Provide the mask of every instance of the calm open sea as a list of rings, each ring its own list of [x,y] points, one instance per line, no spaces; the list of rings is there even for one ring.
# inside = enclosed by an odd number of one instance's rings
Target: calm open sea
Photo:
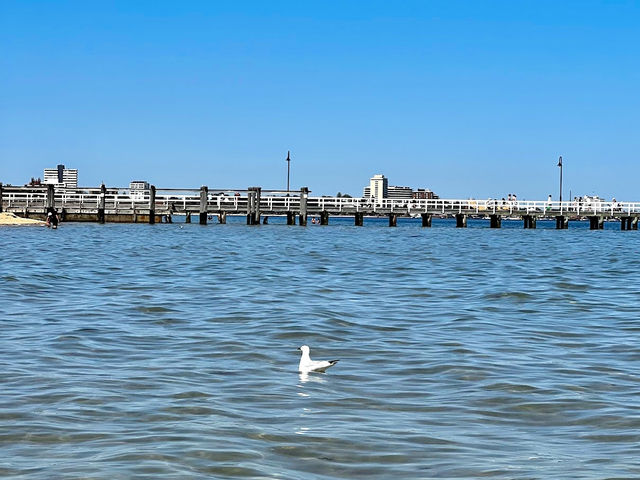
[[[587,223],[556,232],[552,223],[538,222],[538,230],[523,230],[521,222],[504,221],[502,230],[489,230],[487,221],[471,221],[468,229],[456,229],[451,221],[434,220],[433,229],[421,228],[419,221],[399,220],[399,228],[388,228],[385,221],[366,220],[363,228],[332,218],[330,226],[287,227],[277,218],[268,226],[247,227],[241,219],[230,219],[228,225],[126,225],[64,224],[58,229],[0,227],[0,477],[8,479],[162,479],[209,478],[348,479],[430,478],[573,479],[640,478],[640,231],[620,232],[618,224],[608,224],[604,231],[589,231]],[[312,359],[341,359],[327,374],[298,375],[298,345],[310,344]]]

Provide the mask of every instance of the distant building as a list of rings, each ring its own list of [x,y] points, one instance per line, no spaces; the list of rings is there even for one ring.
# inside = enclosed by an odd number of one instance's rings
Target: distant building
[[[364,198],[373,198],[378,199],[388,198],[388,179],[384,175],[378,174],[373,176],[370,180],[370,185],[364,188]]]
[[[372,177],[368,186],[364,186],[363,193],[364,198],[384,199],[383,198],[404,200],[417,199],[435,199],[440,198],[429,189],[418,189],[414,191],[412,187],[404,186],[396,186],[388,185],[388,180],[383,174],[377,174]]]
[[[56,168],[48,168],[44,169],[44,177],[43,184],[52,184],[60,187],[71,188],[78,188],[78,169],[68,169],[63,165],[59,164]]]
[[[413,198],[416,199],[437,199],[440,197],[439,196],[435,194],[435,193],[428,189],[417,189],[417,190],[413,192]]]
[[[145,198],[145,194],[150,188],[150,184],[146,181],[142,181],[137,180],[130,182],[129,186],[131,199],[134,201],[143,201]]]
[[[147,190],[151,187],[147,181],[140,181],[136,180],[131,182],[130,181],[129,189],[132,190]]]
[[[388,186],[388,194],[387,198],[394,199],[413,199],[413,191],[411,187],[397,186]]]

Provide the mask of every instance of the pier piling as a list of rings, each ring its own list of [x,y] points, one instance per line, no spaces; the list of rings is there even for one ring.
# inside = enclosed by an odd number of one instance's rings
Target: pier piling
[[[496,214],[492,214],[491,216],[490,214],[490,228],[501,228],[501,216]]]
[[[208,187],[203,185],[200,189],[200,193],[199,216],[199,225],[207,225],[207,217],[208,213],[207,209],[208,197]]]
[[[223,211],[220,211],[218,215],[218,220],[220,224],[226,224],[227,213]]]
[[[295,225],[295,213],[293,212],[287,212],[286,216],[287,218],[287,225],[291,226],[294,225]]]
[[[300,191],[300,203],[299,226],[307,226],[307,203],[309,191],[308,187],[302,187]]]
[[[3,205],[2,197],[3,191],[2,185],[3,185],[1,181],[0,184],[0,213],[2,213]]]
[[[424,213],[422,213],[421,216],[422,223],[422,227],[427,227],[427,228],[432,226],[432,214]]]
[[[320,224],[325,226],[328,225],[329,225],[329,212],[328,212],[325,210],[321,212],[320,217]]]
[[[562,216],[556,216],[556,229],[568,229],[568,217]]]
[[[105,224],[105,215],[106,193],[106,186],[102,183],[100,189],[100,194],[99,199],[97,216],[97,220],[99,224]]]
[[[259,225],[260,223],[261,212],[260,208],[261,198],[261,187],[254,187],[255,192],[254,197],[254,225]]]
[[[360,212],[356,212],[354,215],[354,218],[355,226],[358,226],[362,227],[363,226],[364,218],[364,213]]]
[[[467,226],[467,215],[463,214],[457,214],[455,215],[456,221],[456,227],[459,228],[466,228]]]
[[[260,225],[260,209],[261,187],[248,187],[247,206],[247,225]]]
[[[621,229],[622,231],[629,230],[637,230],[638,228],[638,217],[633,217],[629,216],[627,217],[621,217],[620,222],[621,220]]]
[[[247,225],[253,225],[253,211],[254,195],[251,186],[248,190],[247,195],[247,212],[246,216],[247,220]]]
[[[536,216],[532,215],[524,215],[523,217],[524,229],[536,229],[536,224],[537,220]]]
[[[149,210],[149,214],[148,223],[151,224],[155,224],[155,211],[156,191],[156,187],[152,185],[150,187]]]
[[[55,208],[55,189],[53,184],[48,184],[47,186],[46,203],[46,208],[48,209],[52,208]]]
[[[389,216],[389,227],[396,227],[397,225],[397,214],[393,213],[390,213]]]
[[[589,216],[590,230],[599,230],[604,229],[604,221],[603,217],[597,216]]]

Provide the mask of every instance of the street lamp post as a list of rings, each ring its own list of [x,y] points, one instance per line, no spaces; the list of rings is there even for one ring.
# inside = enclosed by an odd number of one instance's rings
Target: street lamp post
[[[287,158],[286,160],[288,165],[287,168],[287,192],[289,192],[290,188],[290,160],[291,162],[290,155],[290,151],[288,151]]]
[[[562,167],[563,167],[562,160],[562,156],[560,156],[559,158],[558,165],[559,169],[560,167],[560,186],[559,201],[562,202],[562,172],[563,174]]]

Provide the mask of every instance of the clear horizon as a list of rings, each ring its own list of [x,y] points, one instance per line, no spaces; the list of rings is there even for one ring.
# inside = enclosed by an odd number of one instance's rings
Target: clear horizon
[[[640,68],[635,47],[640,43],[640,5],[635,2],[520,1],[466,2],[453,0],[428,2],[408,1],[395,6],[383,1],[306,3],[294,2],[150,2],[94,4],[66,2],[5,1],[0,8],[0,182],[21,185],[59,163],[79,170],[79,185],[127,186],[131,180],[146,180],[160,188],[245,188],[254,184],[270,190],[286,188],[288,149],[291,153],[291,189],[307,186],[317,195],[344,193],[359,197],[372,175],[382,172],[392,185],[427,188],[446,198],[501,198],[515,192],[520,199],[558,198],[559,184],[558,156],[563,156],[563,197],[593,195],[625,201],[640,200],[636,183],[640,172],[638,126]]]

